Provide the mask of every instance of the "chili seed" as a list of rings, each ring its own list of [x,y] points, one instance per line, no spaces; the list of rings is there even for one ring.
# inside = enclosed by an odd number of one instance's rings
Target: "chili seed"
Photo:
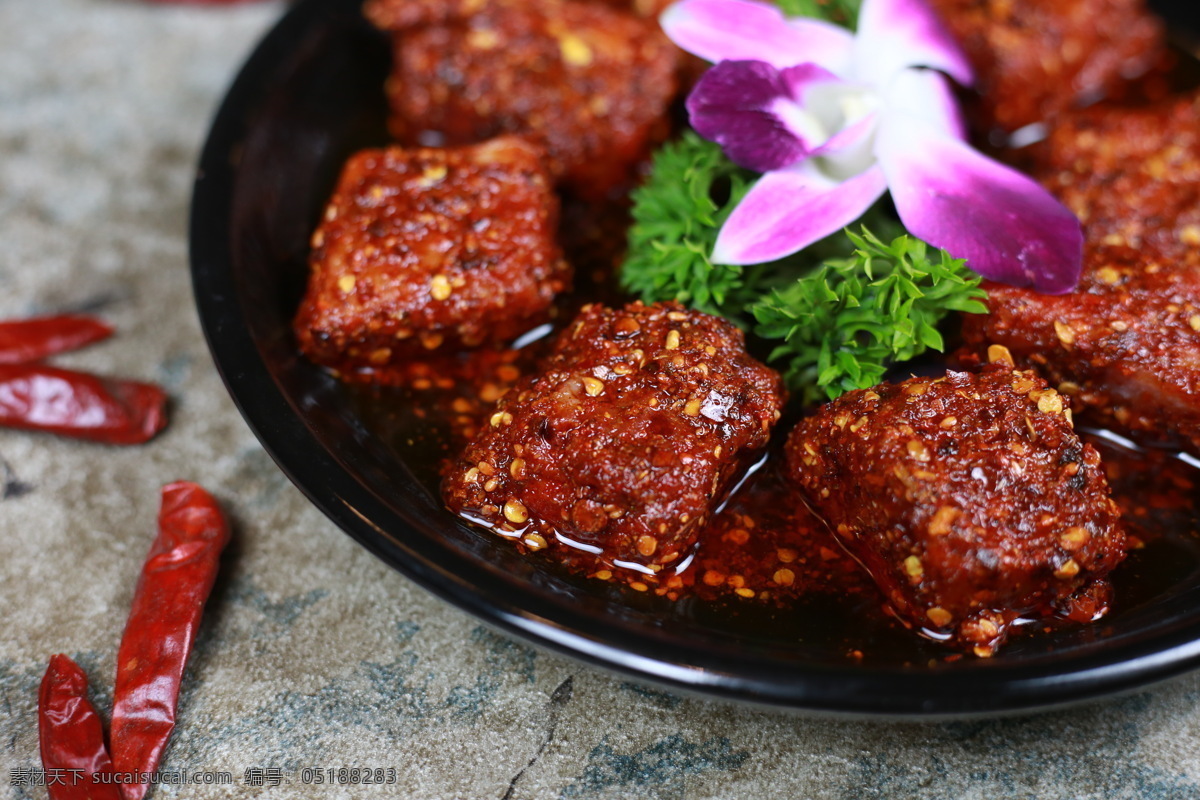
[[[1046,413],[1061,413],[1064,408],[1062,398],[1056,393],[1051,390],[1049,392],[1040,396],[1037,401],[1039,411]]]
[[[943,627],[949,624],[953,620],[953,615],[945,609],[940,607],[933,607],[927,610],[926,615],[929,620],[939,627]]]
[[[947,535],[951,531],[953,523],[961,513],[958,509],[951,506],[941,506],[933,516],[929,522],[928,529],[930,535],[937,536]]]
[[[1063,322],[1056,320],[1054,323],[1054,329],[1059,340],[1065,347],[1071,347],[1075,342],[1076,338],[1076,334],[1073,328]]]
[[[563,59],[568,65],[582,67],[591,64],[594,56],[590,47],[578,36],[571,34],[566,34],[560,38],[560,50]]]
[[[432,277],[430,291],[434,300],[442,301],[448,299],[451,295],[453,291],[451,284],[447,277],[441,273]]]
[[[992,345],[988,347],[987,352],[989,363],[996,363],[1000,362],[1012,365],[1015,363],[1011,354],[1007,347],[1000,345]]]
[[[504,517],[509,521],[515,524],[522,524],[528,521],[528,512],[526,507],[519,501],[514,498],[507,501],[503,508]]]
[[[1079,549],[1090,539],[1090,533],[1086,528],[1080,527],[1072,527],[1060,536],[1060,544],[1065,550],[1072,551]]]
[[[1075,577],[1080,571],[1080,565],[1073,559],[1068,559],[1059,569],[1054,572],[1055,576],[1061,579],[1067,579]]]

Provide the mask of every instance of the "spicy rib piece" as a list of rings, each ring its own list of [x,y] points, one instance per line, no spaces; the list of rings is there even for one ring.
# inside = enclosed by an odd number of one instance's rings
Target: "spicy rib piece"
[[[1181,262],[1193,268],[1200,267],[1200,91],[1135,108],[1103,103],[1065,116],[1053,127],[1045,140],[1030,148],[1032,173],[1082,220],[1088,243],[1095,248],[1124,247],[1145,253],[1144,265],[1156,263],[1173,274]],[[1100,264],[1085,279],[1085,286],[1115,283],[1107,272],[1099,274]]]
[[[1034,375],[1003,361],[986,366],[979,375],[954,371],[939,379],[918,378],[848,393],[800,423],[788,438],[786,453],[791,477],[848,550],[865,566],[902,620],[933,637],[969,647],[986,657],[1002,642],[1008,625],[1017,617],[1059,613],[1089,619],[1106,610],[1104,577],[1123,559],[1127,543],[1095,449],[1081,442],[1072,427],[1064,398]]]
[[[451,510],[536,550],[551,546],[590,550],[606,563],[635,568],[651,577],[667,565],[681,563],[691,552],[698,532],[734,481],[763,449],[784,400],[778,375],[746,354],[742,333],[726,321],[670,303],[647,306],[637,302],[618,310],[588,305],[559,338],[539,373],[522,379],[501,398],[486,427],[445,470],[442,495]]]
[[[990,314],[964,317],[964,339],[978,359],[992,342],[1006,346],[1022,366],[1034,366],[1062,391],[1071,394],[1082,421],[1120,431],[1139,439],[1179,446],[1200,455],[1200,94],[1139,108],[1095,107],[1063,119],[1047,140],[1032,150],[1034,173],[1081,218],[1085,234],[1084,274],[1077,292],[1056,298],[1006,286],[988,285]]]
[[[106,338],[114,332],[110,325],[92,317],[77,315],[57,315],[16,320],[0,321],[0,364],[13,364],[34,362],[51,355],[77,349]]]
[[[40,752],[50,800],[121,800],[121,793],[113,781],[96,781],[96,775],[113,772],[113,766],[105,745],[103,725],[88,697],[88,682],[85,672],[68,656],[59,654],[52,656],[41,683],[39,693],[38,723]]]
[[[120,445],[141,444],[154,437],[166,424],[166,395],[159,387],[146,383],[104,378],[79,372],[35,364],[0,364],[0,426],[47,432],[70,437]]]
[[[1144,0],[931,0],[931,4],[966,52],[976,72],[979,97],[974,109],[982,126],[1012,132],[1024,126],[1049,119],[1079,103],[1117,89],[1129,79],[1156,65],[1164,56],[1164,33],[1161,21],[1147,9]]]
[[[1120,276],[1109,289],[1094,287],[1072,295],[1050,297],[1007,287],[988,286],[990,314],[964,318],[964,339],[976,352],[992,341],[1006,345],[1020,364],[1034,366],[1061,391],[1071,396],[1083,422],[1127,434],[1138,441],[1181,448],[1200,455],[1200,272],[1193,270],[1171,276],[1164,271],[1146,274],[1141,254],[1134,253],[1124,258],[1110,249],[1093,256],[1099,270]]]
[[[505,137],[472,147],[453,149],[388,149],[362,151],[348,161],[322,221],[313,236],[309,287],[293,325],[303,351],[313,361],[344,371],[397,364],[416,357],[511,340],[550,318],[553,298],[570,286],[570,271],[555,240],[560,208],[535,147],[517,138]]]
[[[364,12],[375,25],[394,34],[394,68],[386,86],[391,110],[390,129],[400,142],[411,145],[438,140],[450,145],[470,144],[505,133],[521,135],[544,148],[551,174],[584,195],[594,199],[630,188],[637,168],[670,130],[666,111],[677,89],[675,74],[678,53],[653,20],[603,5],[567,0],[420,0],[370,0]]]
[[[157,534],[144,563],[118,653],[111,732],[112,756],[116,771],[123,773],[154,773],[174,727],[181,679],[199,626],[204,606],[215,581],[220,554],[230,538],[229,528],[214,498],[194,483],[176,482],[163,487]],[[149,783],[123,785],[124,800],[140,800],[146,793]]]

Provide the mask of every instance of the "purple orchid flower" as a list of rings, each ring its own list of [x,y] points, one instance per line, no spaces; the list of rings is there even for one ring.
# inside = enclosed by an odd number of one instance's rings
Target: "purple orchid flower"
[[[966,144],[966,129],[947,75],[965,86],[973,82],[973,72],[963,53],[922,0],[864,0],[857,34],[816,19],[787,19],[776,7],[751,0],[681,0],[662,15],[663,30],[682,49],[716,64],[697,83],[687,102],[693,128],[719,145],[736,164],[764,174],[730,215],[718,236],[712,257],[714,263],[749,264],[771,261],[797,251],[849,225],[889,190],[902,221],[911,234],[960,258],[984,278],[1054,294],[1073,290],[1082,269],[1082,230],[1077,218],[1033,180],[983,155]]]

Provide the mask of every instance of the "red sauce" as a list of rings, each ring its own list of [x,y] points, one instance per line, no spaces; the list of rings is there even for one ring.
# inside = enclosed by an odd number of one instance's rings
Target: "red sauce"
[[[860,662],[925,664],[958,660],[964,656],[912,633],[890,614],[880,590],[782,481],[780,453],[773,452],[762,467],[749,476],[701,532],[697,546],[675,569],[651,576],[634,570],[616,568],[583,550],[530,551],[517,540],[504,541],[541,565],[584,588],[636,604],[653,601],[665,618],[723,630],[759,643],[832,649],[834,657]],[[405,374],[374,373],[370,382],[351,387],[359,413],[371,431],[402,458],[434,498],[438,497],[443,460],[454,456],[489,414],[496,398],[532,366],[544,338],[520,350],[460,356],[408,367]],[[1134,546],[1128,558],[1111,575],[1114,592],[1112,612],[1087,635],[1102,635],[1123,614],[1145,606],[1200,569],[1200,463],[1163,450],[1142,450],[1106,433],[1087,432],[1084,438],[1101,452],[1106,473]],[[1079,628],[1075,619],[1018,620],[1000,655],[1052,649],[1054,640],[1042,634]],[[497,536],[480,528],[480,536]],[[779,430],[791,428],[785,418]]]

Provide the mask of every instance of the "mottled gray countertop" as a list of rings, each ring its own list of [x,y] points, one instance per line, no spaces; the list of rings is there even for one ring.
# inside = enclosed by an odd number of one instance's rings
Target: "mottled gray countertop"
[[[116,651],[137,573],[152,534],[160,485],[175,477],[195,480],[215,491],[236,522],[235,536],[187,677],[179,723],[163,768],[230,773],[235,787],[163,786],[155,795],[169,797],[670,798],[1200,798],[1200,674],[1116,700],[1024,719],[933,724],[886,724],[808,719],[672,695],[634,685],[493,633],[384,566],[326,520],[280,473],[258,444],[226,395],[204,345],[191,301],[186,251],[186,221],[194,164],[214,107],[251,46],[284,9],[278,2],[208,7],[161,5],[135,0],[0,0],[0,318],[71,309],[93,310],[117,325],[119,335],[61,363],[162,383],[174,398],[170,428],[148,446],[118,449],[0,430],[0,795],[45,798],[45,788],[18,785],[37,766],[36,689],[49,655],[66,651],[87,667],[98,706],[108,707]],[[393,767],[398,782],[390,787],[331,788],[300,785],[304,767]]]

